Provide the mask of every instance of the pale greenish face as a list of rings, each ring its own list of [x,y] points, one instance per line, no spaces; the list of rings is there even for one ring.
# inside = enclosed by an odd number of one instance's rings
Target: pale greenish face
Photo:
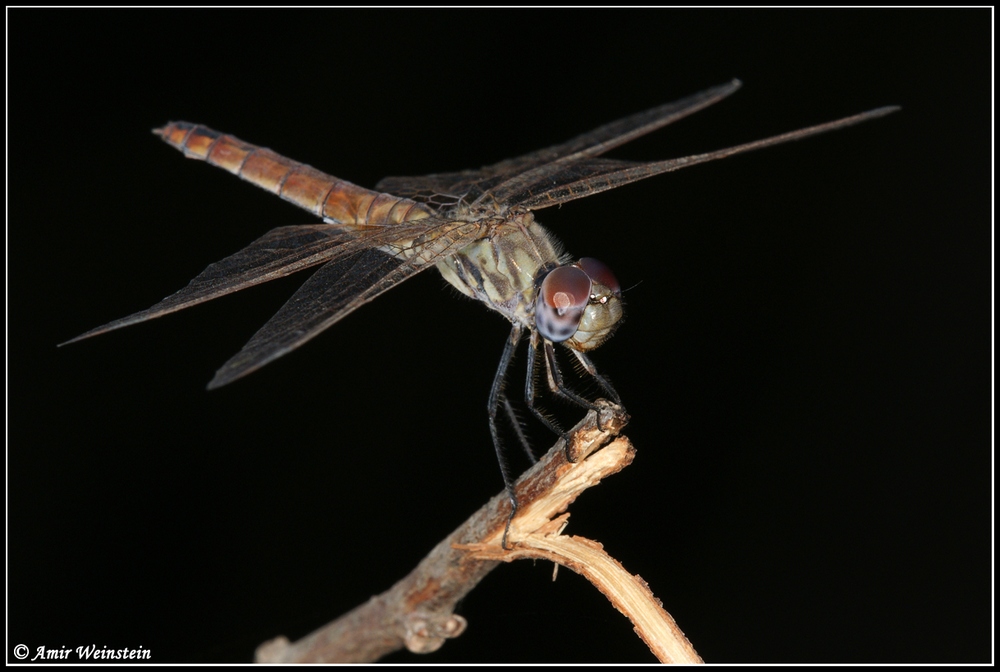
[[[576,332],[566,343],[568,347],[584,352],[597,348],[612,334],[619,324],[624,314],[624,307],[619,288],[612,289],[596,282],[592,284],[591,297]]]

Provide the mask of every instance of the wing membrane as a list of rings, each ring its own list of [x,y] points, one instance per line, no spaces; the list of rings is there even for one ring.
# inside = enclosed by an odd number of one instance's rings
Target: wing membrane
[[[254,336],[241,351],[222,366],[208,385],[209,389],[214,389],[242,377],[289,352],[313,337],[342,317],[337,313],[346,306],[357,302],[363,293],[358,291],[359,287],[372,287],[396,276],[394,284],[423,269],[406,265],[404,261],[375,249],[363,249],[326,264],[304,283],[282,307]]]

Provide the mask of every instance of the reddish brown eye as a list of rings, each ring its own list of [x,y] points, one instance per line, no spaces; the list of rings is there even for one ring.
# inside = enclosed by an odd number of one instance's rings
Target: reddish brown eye
[[[586,272],[575,266],[563,266],[551,271],[542,282],[536,302],[535,317],[536,327],[543,337],[554,342],[562,342],[571,338],[577,329],[589,300],[592,283]]]
[[[552,271],[544,279],[542,285],[542,293],[547,304],[562,313],[574,308],[584,308],[588,300],[591,288],[591,279],[585,271],[573,266],[563,266]]]
[[[586,274],[593,281],[608,288],[612,294],[616,295],[620,294],[620,286],[617,279],[609,267],[597,259],[584,257],[579,260],[578,265]]]

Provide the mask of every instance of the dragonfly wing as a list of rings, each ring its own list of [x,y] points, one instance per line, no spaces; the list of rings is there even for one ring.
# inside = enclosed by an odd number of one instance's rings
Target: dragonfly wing
[[[433,204],[444,197],[455,202],[464,198],[468,201],[476,200],[498,185],[523,173],[555,162],[596,156],[658,129],[719,101],[735,92],[742,85],[737,79],[727,83],[661,106],[617,120],[576,137],[566,142],[474,170],[409,177],[386,177],[376,185],[376,189],[399,196]]]
[[[525,172],[495,188],[490,194],[501,206],[510,207],[518,206],[528,210],[538,210],[582,198],[656,175],[754,150],[800,139],[867,121],[900,110],[895,106],[887,106],[830,122],[707,153],[656,162],[633,162],[599,158],[587,158],[567,163],[550,164]]]
[[[209,266],[183,289],[164,299],[150,308],[111,322],[80,335],[62,345],[162,316],[255,285],[285,276],[328,260],[344,242],[357,237],[334,225],[312,225],[279,227],[271,231],[238,252]]]
[[[208,387],[212,389],[222,386],[250,373],[305,343],[355,310],[394,286],[433,265],[440,259],[454,253],[479,233],[482,225],[472,222],[447,223],[425,234],[430,240],[424,239],[418,245],[394,243],[388,244],[381,250],[369,246],[352,246],[352,250],[323,265],[253,337],[240,352],[219,369]]]
[[[414,176],[385,177],[376,184],[376,190],[439,208],[453,205],[461,200],[480,182],[490,176],[479,170],[468,170],[459,172]]]
[[[555,161],[597,156],[670,124],[722,100],[738,90],[743,84],[735,79],[730,82],[660,106],[622,118],[599,127],[565,142],[496,164],[489,168],[511,175]]]

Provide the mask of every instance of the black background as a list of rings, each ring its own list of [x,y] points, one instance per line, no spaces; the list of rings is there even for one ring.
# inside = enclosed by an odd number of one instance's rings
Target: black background
[[[276,226],[314,222],[309,215],[216,169],[184,159],[148,132],[174,118],[203,123],[367,187],[384,177],[476,167],[557,142],[628,114],[740,77],[745,87],[725,102],[613,153],[621,158],[658,159],[715,149],[893,103],[904,111],[853,129],[694,168],[538,213],[574,254],[601,257],[629,289],[627,322],[593,358],[626,400],[637,461],[575,503],[568,532],[594,538],[650,585],[708,662],[983,662],[991,659],[991,422],[990,11],[485,11],[10,11],[8,15],[8,661],[15,645],[147,647],[157,662],[249,661],[257,644],[281,633],[296,639],[390,586],[502,485],[487,431],[485,399],[509,326],[481,305],[457,297],[433,271],[400,286],[296,352],[231,386],[208,394],[203,386],[301,283],[301,275],[67,348],[55,345],[104,322],[150,306],[216,261]],[[652,662],[627,621],[579,576],[523,561],[494,571],[461,605],[469,631],[431,656],[393,655],[392,661]]]

